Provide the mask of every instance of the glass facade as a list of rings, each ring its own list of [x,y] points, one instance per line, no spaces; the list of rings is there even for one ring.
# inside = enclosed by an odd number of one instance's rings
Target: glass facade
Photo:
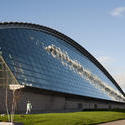
[[[57,37],[43,31],[39,31],[25,28],[7,28],[5,29],[0,29],[0,50],[4,59],[14,75],[20,84],[25,84],[23,85],[49,90],[66,93],[91,97],[104,99],[118,101],[122,102],[125,101],[124,97],[114,84],[110,81],[106,75],[85,56],[74,47]]]

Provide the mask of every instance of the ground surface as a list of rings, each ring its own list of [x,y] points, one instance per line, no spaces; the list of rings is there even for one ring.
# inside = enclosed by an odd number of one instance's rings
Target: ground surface
[[[97,124],[100,125],[125,125],[125,120],[120,120],[118,121],[110,122],[102,124]]]
[[[91,111],[89,112],[83,112],[67,113],[55,113],[39,114],[23,115],[16,115],[15,117],[15,121],[18,122],[23,122],[24,124],[25,125],[79,125],[98,124],[104,122],[112,121],[116,120],[125,119],[125,112],[102,111]],[[6,121],[7,119],[6,115],[1,117],[0,115],[0,121]]]

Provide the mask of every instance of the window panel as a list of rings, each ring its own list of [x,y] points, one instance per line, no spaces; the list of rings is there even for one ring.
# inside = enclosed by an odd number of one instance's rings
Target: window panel
[[[106,99],[110,100],[114,100],[112,98],[104,92],[92,85],[91,81],[88,80],[82,76],[82,77],[78,74],[77,69],[77,68],[70,67],[72,66],[69,64],[74,62],[82,66],[93,74],[99,78],[107,85],[111,87],[115,90],[118,91],[118,90],[114,84],[106,77],[102,71],[98,68],[86,57],[82,54],[75,48],[69,44],[62,40],[58,38],[47,33],[33,30],[14,28],[13,29],[9,28],[11,29],[6,29],[0,30],[1,37],[0,40],[0,46],[2,49],[4,58],[7,63],[12,71],[15,75],[17,79],[21,84],[25,84],[30,86],[42,88],[49,90],[58,91],[80,95],[93,97]],[[59,58],[53,56],[56,56],[50,52],[46,51],[46,47],[52,46],[59,50],[57,51],[59,52],[55,51]],[[64,61],[62,55],[58,55],[59,53],[60,51],[64,54],[68,55],[71,61],[68,62]],[[74,67],[77,66],[74,64]],[[7,38],[6,36],[7,33]]]

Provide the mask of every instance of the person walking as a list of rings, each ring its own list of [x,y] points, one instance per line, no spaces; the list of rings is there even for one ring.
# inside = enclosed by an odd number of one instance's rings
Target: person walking
[[[32,105],[30,101],[28,101],[27,104],[26,114],[27,114],[31,113]]]

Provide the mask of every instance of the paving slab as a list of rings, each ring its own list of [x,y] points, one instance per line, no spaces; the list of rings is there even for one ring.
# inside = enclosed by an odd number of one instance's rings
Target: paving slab
[[[119,121],[115,121],[106,123],[98,124],[99,125],[125,125],[125,120],[117,120]]]
[[[13,125],[13,123],[9,122],[0,122],[0,125]]]
[[[0,125],[23,125],[23,123],[17,123],[5,122],[0,122]]]

